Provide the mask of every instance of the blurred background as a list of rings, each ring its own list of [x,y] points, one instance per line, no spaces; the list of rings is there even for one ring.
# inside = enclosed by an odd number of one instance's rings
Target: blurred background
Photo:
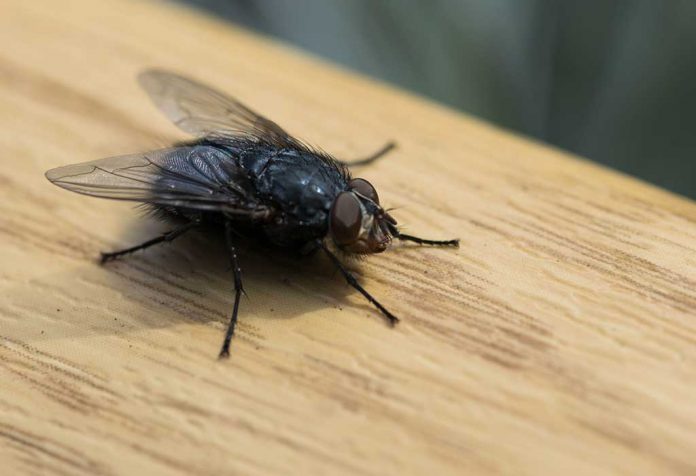
[[[237,0],[181,0],[255,30],[273,36],[361,72],[392,83],[502,126],[552,144],[684,195],[696,198],[696,0]]]

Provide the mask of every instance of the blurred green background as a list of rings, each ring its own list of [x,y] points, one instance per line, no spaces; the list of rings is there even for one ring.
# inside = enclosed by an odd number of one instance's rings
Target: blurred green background
[[[504,127],[526,134],[695,199],[696,193],[696,0],[361,0],[182,0],[258,31],[269,34],[354,69],[411,90]]]

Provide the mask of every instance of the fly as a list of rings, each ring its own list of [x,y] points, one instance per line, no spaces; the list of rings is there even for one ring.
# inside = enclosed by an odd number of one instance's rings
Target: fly
[[[170,242],[191,230],[211,224],[224,234],[232,263],[235,288],[234,306],[219,356],[228,358],[230,344],[236,325],[241,295],[244,291],[235,241],[236,230],[250,231],[270,244],[306,254],[321,250],[341,273],[349,285],[356,289],[394,325],[399,320],[361,286],[339,258],[383,252],[394,238],[424,245],[458,246],[459,240],[429,240],[401,233],[394,218],[382,207],[376,190],[366,179],[351,177],[349,166],[369,164],[391,150],[395,144],[390,143],[369,157],[353,162],[343,162],[294,138],[274,122],[254,112],[235,99],[195,81],[167,71],[149,70],[139,74],[139,82],[157,107],[178,127],[197,138],[189,142],[156,151],[108,158],[51,169],[45,174],[49,181],[65,189],[91,196],[139,202],[177,225],[172,230],[136,246],[101,254],[101,263],[165,242]]]

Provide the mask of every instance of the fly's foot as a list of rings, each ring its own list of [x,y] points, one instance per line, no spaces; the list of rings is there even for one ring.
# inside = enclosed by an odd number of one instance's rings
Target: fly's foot
[[[385,308],[379,304],[378,308],[386,319],[388,324],[391,328],[395,327],[400,321],[401,320]]]
[[[114,253],[100,252],[100,256],[99,261],[101,265],[103,265],[108,262],[114,260],[118,255],[118,253]]]
[[[219,360],[228,359],[230,355],[229,352],[229,347],[223,347],[220,352],[218,356],[218,358]]]

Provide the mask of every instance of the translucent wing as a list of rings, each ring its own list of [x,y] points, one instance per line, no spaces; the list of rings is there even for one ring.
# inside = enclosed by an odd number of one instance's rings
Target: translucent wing
[[[189,209],[222,211],[230,214],[262,217],[270,215],[270,210],[256,202],[254,190],[245,174],[225,152],[215,147],[203,145],[194,145],[163,149],[145,153],[113,157],[56,168],[46,172],[46,177],[53,183],[63,188],[79,193],[97,197],[135,201]]]
[[[268,141],[280,145],[297,145],[297,141],[276,123],[261,116],[245,106],[235,99],[195,81],[170,72],[159,70],[147,70],[139,75],[139,82],[159,109],[176,125],[184,131],[200,137],[213,135],[228,136]]]

